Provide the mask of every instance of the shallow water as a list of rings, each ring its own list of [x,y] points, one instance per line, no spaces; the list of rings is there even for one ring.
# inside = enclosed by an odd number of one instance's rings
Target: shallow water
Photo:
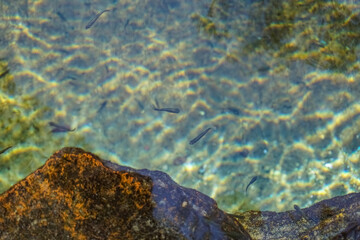
[[[14,146],[0,156],[0,192],[4,191],[43,164],[53,152],[65,146],[77,146],[117,163],[137,168],[147,168],[166,172],[179,184],[196,189],[214,198],[222,209],[233,212],[254,209],[282,211],[291,208],[295,204],[305,207],[323,199],[357,191],[359,186],[360,109],[359,54],[359,5],[352,1],[190,1],[170,0],[148,1],[31,1],[0,1],[0,41],[1,137],[0,147]],[[49,121],[77,129],[73,132],[53,133]],[[96,14],[105,9],[112,10],[102,14],[90,28],[86,29],[86,25]],[[212,129],[192,146],[189,142],[208,127]],[[161,108],[179,108],[180,113],[154,111],[154,106]],[[245,194],[245,189],[254,175],[258,177]]]

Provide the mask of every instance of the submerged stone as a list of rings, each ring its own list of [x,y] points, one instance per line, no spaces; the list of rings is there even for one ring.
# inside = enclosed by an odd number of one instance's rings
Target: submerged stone
[[[246,230],[253,239],[301,239],[305,240],[318,239],[339,239],[356,240],[360,239],[360,193],[353,193],[341,196],[321,201],[305,209],[297,209],[279,213],[267,211],[249,211],[237,216]]]
[[[360,193],[354,193],[322,201],[302,210],[294,204],[295,210],[280,213],[267,211],[249,211],[238,215],[228,214],[220,210],[213,199],[195,190],[183,187],[174,182],[168,175],[159,171],[139,170],[117,165],[77,148],[64,148],[51,156],[43,166],[8,190],[0,196],[0,239],[193,239],[335,239],[360,239]]]
[[[0,239],[251,239],[237,219],[221,211],[213,199],[195,190],[179,186],[166,174],[158,171],[138,170],[117,165],[99,158],[78,148],[64,148],[51,156],[43,166],[0,196]]]

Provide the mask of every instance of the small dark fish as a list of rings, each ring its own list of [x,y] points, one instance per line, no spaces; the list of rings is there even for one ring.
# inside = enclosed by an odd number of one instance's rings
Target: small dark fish
[[[297,220],[297,221],[301,219],[302,218],[304,218],[306,221],[307,219],[305,215],[298,205],[294,204],[296,205],[293,206],[295,210],[299,217]]]
[[[97,112],[99,113],[100,112],[106,107],[107,103],[106,99],[101,105]]]
[[[57,11],[56,13],[62,21],[66,22],[67,20],[61,12]]]
[[[316,220],[310,216],[306,216],[304,212],[302,211],[298,205],[294,204],[294,206],[293,206],[298,215],[299,215],[305,219],[307,221],[309,221],[309,219],[313,221],[315,223],[317,223],[317,220]]]
[[[96,14],[88,23],[85,28],[88,29],[92,26],[101,15],[106,12],[108,12],[111,10],[106,10],[108,9],[104,10]]]
[[[127,20],[124,25],[124,28],[123,28],[125,32],[127,26],[128,26],[130,19],[127,19]]]
[[[154,110],[159,111],[163,111],[171,113],[179,113],[180,111],[180,109],[176,108],[158,108],[154,106]]]
[[[293,206],[296,212],[302,216],[303,214],[303,213],[298,205],[294,204],[296,205]]]
[[[270,69],[270,67],[268,66],[263,66],[259,68],[258,67],[258,71],[261,73],[265,73],[269,71]]]
[[[71,129],[71,128],[67,126],[63,126],[55,123],[53,122],[49,122],[49,125],[53,127],[54,127],[51,132],[55,133],[60,132],[65,132],[74,131],[76,128]]]
[[[247,192],[247,191],[250,185],[254,183],[257,179],[257,176],[254,176],[249,183],[246,188],[246,194]]]
[[[13,147],[12,146],[8,146],[10,147],[7,147],[0,151],[0,155],[1,154],[5,152],[9,149]]]
[[[4,72],[0,73],[0,78],[4,77],[5,75],[9,73],[9,69],[6,69]]]
[[[199,134],[199,135],[190,141],[189,144],[192,145],[199,141],[205,134],[207,134],[208,131],[212,129],[210,128],[207,129]]]
[[[233,107],[228,107],[224,109],[223,108],[222,113],[228,113],[238,116],[241,114],[241,110],[237,108]]]
[[[135,99],[140,109],[143,110],[144,108],[144,106],[140,100],[136,99]]]

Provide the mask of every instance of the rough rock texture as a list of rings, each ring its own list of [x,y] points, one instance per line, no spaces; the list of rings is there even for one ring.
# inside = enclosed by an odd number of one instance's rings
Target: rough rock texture
[[[253,239],[315,239],[352,239],[356,240],[360,239],[360,193],[354,193],[343,196],[337,197],[319,202],[306,209],[296,210],[278,213],[266,211],[262,212],[258,211],[250,211],[237,216],[239,220]]]
[[[177,184],[166,174],[158,171],[138,170],[119,166],[99,158],[78,148],[64,148],[49,158],[45,165],[15,185],[6,192],[0,196],[0,239],[149,239],[250,239],[250,237],[236,218],[230,216],[218,209],[215,201],[195,190],[182,187]]]
[[[0,239],[193,239],[355,239],[360,239],[360,192],[322,201],[306,209],[301,209],[279,213],[271,212],[250,211],[239,215],[227,214],[218,209],[215,201],[195,190],[182,187],[177,184],[166,174],[158,171],[138,170],[117,165],[99,158],[78,148],[64,148],[53,155],[43,166],[0,196]]]

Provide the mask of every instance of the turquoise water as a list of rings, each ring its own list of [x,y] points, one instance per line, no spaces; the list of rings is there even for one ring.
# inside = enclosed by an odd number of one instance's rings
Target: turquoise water
[[[52,153],[64,146],[81,147],[111,161],[136,168],[145,168],[167,172],[179,184],[196,189],[214,198],[222,209],[233,212],[250,209],[272,210],[281,211],[292,208],[294,204],[305,207],[323,199],[356,191],[359,186],[360,109],[359,54],[359,5],[350,1],[184,1],[173,0],[152,1],[41,1],[22,1],[0,2],[0,57],[1,114],[1,147],[14,146],[0,157],[0,189],[3,191],[42,165]],[[49,121],[77,129],[71,132],[53,133]],[[188,143],[208,127],[212,129],[193,146]],[[90,28],[85,27],[96,14],[106,9],[111,10],[102,14]],[[178,108],[180,113],[154,111],[154,106],[161,108]],[[245,188],[255,175],[259,178],[245,192]]]

